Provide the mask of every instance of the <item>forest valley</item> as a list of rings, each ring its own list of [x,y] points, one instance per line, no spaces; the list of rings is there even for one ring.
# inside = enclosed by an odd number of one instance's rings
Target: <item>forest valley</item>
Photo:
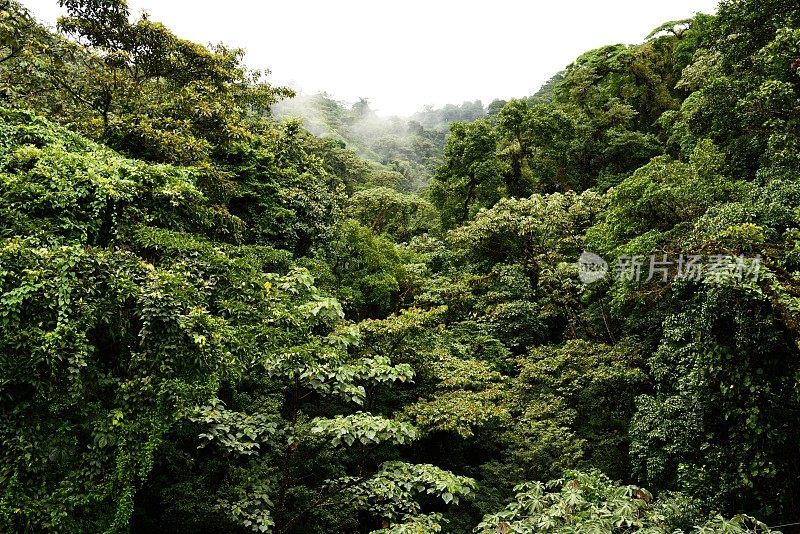
[[[426,110],[409,119],[378,119],[364,100],[347,107],[325,95],[299,97],[245,67],[240,49],[203,46],[180,38],[147,16],[132,17],[124,0],[59,0],[67,15],[48,29],[15,0],[0,1],[0,532],[339,533],[764,533],[800,521],[800,6],[789,0],[722,0],[717,14],[666,22],[638,45],[613,45],[586,52],[531,97]],[[759,277],[606,277],[590,285],[580,280],[578,259],[585,250],[606,258],[689,254],[759,258]]]

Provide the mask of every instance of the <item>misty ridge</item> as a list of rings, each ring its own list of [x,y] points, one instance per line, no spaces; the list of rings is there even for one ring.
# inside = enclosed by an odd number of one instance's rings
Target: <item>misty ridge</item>
[[[276,120],[301,119],[304,128],[313,134],[353,151],[359,156],[383,166],[383,170],[398,173],[402,175],[400,189],[407,191],[420,191],[428,184],[437,167],[443,163],[442,153],[450,125],[456,122],[469,122],[488,116],[492,110],[498,111],[505,102],[496,101],[486,108],[480,100],[457,105],[449,104],[439,108],[428,106],[408,117],[395,116],[383,117],[370,107],[369,99],[362,98],[352,103],[335,99],[326,93],[308,94],[299,92],[295,97],[283,100],[272,106],[271,111]]]
[[[325,92],[309,94],[299,89],[294,97],[284,99],[271,106],[271,114],[276,120],[299,119],[305,129],[314,135],[334,143],[340,148],[350,150],[362,158],[379,165],[374,171],[386,177],[387,173],[397,173],[386,184],[405,192],[421,192],[427,187],[437,169],[444,161],[444,148],[451,126],[455,123],[468,123],[484,118],[494,121],[508,101],[497,98],[487,105],[478,99],[460,104],[447,104],[439,108],[427,104],[410,116],[383,116],[371,108],[369,98],[361,98],[356,102],[339,100]],[[564,70],[555,74],[536,91],[522,99],[532,105],[552,102],[554,89],[564,78]]]

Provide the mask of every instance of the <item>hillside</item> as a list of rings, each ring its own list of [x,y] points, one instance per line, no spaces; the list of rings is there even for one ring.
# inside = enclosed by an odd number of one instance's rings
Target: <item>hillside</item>
[[[340,146],[354,151],[361,157],[381,165],[387,169],[401,174],[403,178],[399,186],[401,190],[418,192],[428,185],[434,172],[441,165],[443,148],[450,125],[456,122],[469,122],[488,115],[480,101],[466,102],[460,106],[448,105],[439,109],[428,107],[409,118],[394,117],[386,118],[380,117],[370,108],[368,100],[363,99],[353,104],[337,101],[324,94],[310,95],[299,95],[277,103],[270,108],[274,116],[279,119],[297,118],[301,120],[305,128],[315,135],[337,142]]]
[[[610,45],[584,53],[533,96],[425,110],[410,118],[380,119],[364,100],[351,106],[321,95],[299,97],[245,67],[242,50],[189,42],[149,17],[132,17],[124,0],[61,0],[68,14],[51,30],[14,0],[0,9],[0,532],[531,533],[703,533],[790,532],[800,514],[800,320],[800,6],[786,0],[723,0],[717,14],[666,22],[640,44]]]

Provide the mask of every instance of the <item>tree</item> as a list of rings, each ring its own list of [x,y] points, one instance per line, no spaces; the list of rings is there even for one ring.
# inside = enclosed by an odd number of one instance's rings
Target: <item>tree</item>
[[[431,204],[416,195],[404,194],[392,189],[383,187],[376,187],[355,193],[349,200],[349,213],[362,224],[368,226],[377,234],[387,234],[395,238],[399,242],[406,242],[414,236],[436,230],[438,221],[437,213]]]
[[[406,278],[405,269],[399,252],[394,244],[384,236],[377,236],[368,228],[363,226],[354,220],[350,219],[342,222],[336,229],[336,236],[325,251],[324,260],[331,274],[330,286],[342,303],[351,318],[360,319],[375,317],[384,317],[397,309],[400,304],[403,286]]]
[[[19,100],[31,99],[28,104],[40,102],[43,108],[56,97],[60,110],[56,115],[64,122],[75,124],[82,132],[128,154],[155,162],[194,163],[207,160],[217,148],[231,143],[248,135],[249,122],[255,114],[266,112],[277,99],[292,94],[288,89],[272,87],[261,80],[261,73],[250,72],[241,65],[243,50],[220,47],[212,50],[177,37],[161,24],[150,21],[146,15],[131,23],[126,1],[64,0],[62,4],[70,15],[59,20],[59,27],[72,41],[53,36],[45,40],[29,39],[27,47],[37,65],[38,75],[15,89]]]
[[[488,121],[483,119],[470,123],[453,123],[445,148],[445,163],[437,172],[431,185],[430,193],[433,203],[441,212],[443,227],[448,228],[467,221],[471,217],[473,206],[489,207],[499,199],[498,180],[502,175],[502,168],[495,156],[497,145],[496,135]]]

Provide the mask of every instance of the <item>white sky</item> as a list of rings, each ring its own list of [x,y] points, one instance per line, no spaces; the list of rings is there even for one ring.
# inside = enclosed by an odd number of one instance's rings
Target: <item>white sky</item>
[[[372,0],[264,0],[128,0],[133,14],[146,9],[154,20],[163,22],[178,35],[204,44],[222,42],[247,49],[246,63],[252,68],[272,70],[271,82],[290,85],[307,93],[326,91],[338,99],[353,101],[366,96],[381,115],[410,114],[428,104],[438,106],[481,98],[486,105],[493,99],[526,96],[535,92],[550,76],[563,68],[582,52],[607,44],[640,42],[654,28],[666,21],[690,17],[694,12],[714,13],[718,0],[410,0],[400,1]],[[40,20],[52,24],[60,13],[56,0],[21,0]]]

